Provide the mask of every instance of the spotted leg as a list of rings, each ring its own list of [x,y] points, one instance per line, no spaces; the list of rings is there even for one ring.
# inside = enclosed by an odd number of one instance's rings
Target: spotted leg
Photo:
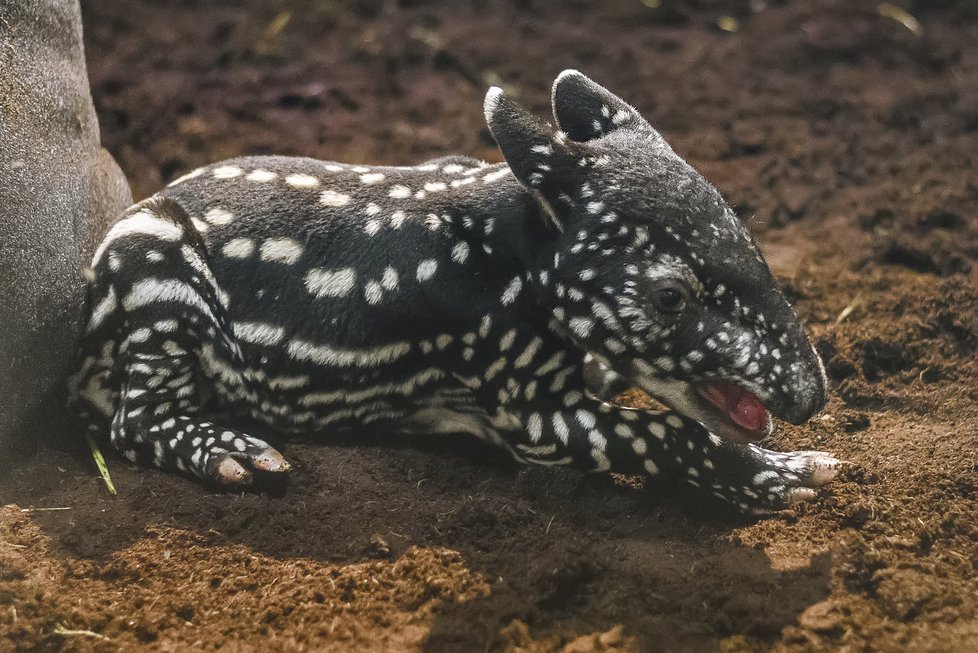
[[[535,464],[567,464],[591,471],[609,471],[639,474],[687,483],[708,492],[746,512],[763,512],[777,510],[814,496],[814,488],[835,478],[839,462],[826,453],[811,451],[779,453],[757,447],[732,445],[711,434],[698,423],[671,411],[652,412],[622,408],[574,394],[565,397],[561,407],[527,413],[523,419],[525,441],[510,440],[509,444],[523,461]]]
[[[289,464],[279,452],[262,440],[233,429],[224,428],[197,415],[199,409],[196,379],[196,359],[188,353],[178,355],[132,351],[125,355],[125,377],[118,406],[111,425],[111,443],[130,461],[184,471],[201,478],[228,485],[246,484],[252,480],[252,470],[283,473],[289,471]]]
[[[224,428],[200,417],[204,403],[198,378],[205,377],[200,352],[233,360],[240,357],[218,285],[206,263],[206,254],[187,215],[173,202],[145,203],[117,223],[95,257],[94,310],[87,329],[90,342],[120,343],[112,375],[120,388],[117,397],[99,391],[104,367],[94,355],[78,396],[111,420],[111,444],[130,460],[183,471],[224,484],[244,484],[252,479],[252,471],[285,472],[290,468],[283,456],[264,441],[232,429]],[[243,383],[241,379],[220,379],[225,382]]]

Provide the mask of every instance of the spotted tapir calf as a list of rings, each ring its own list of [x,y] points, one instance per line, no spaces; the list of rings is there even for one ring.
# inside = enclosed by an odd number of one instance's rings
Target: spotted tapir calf
[[[792,423],[804,422],[825,404],[826,382],[820,360],[748,231],[714,188],[692,169],[629,104],[576,71],[565,71],[554,81],[552,99],[556,130],[538,121],[496,87],[485,96],[485,117],[506,161],[492,166],[466,157],[443,158],[413,167],[371,167],[285,157],[244,157],[194,170],[127,211],[109,231],[93,257],[89,321],[75,386],[78,409],[127,458],[233,485],[250,483],[253,471],[288,472],[286,459],[262,439],[228,426],[229,417],[244,415],[280,432],[326,433],[371,427],[400,432],[474,434],[506,449],[521,462],[655,476],[692,484],[744,510],[767,511],[815,496],[813,488],[834,478],[839,461],[822,452],[776,453],[751,444],[770,434],[771,413]],[[618,407],[606,401],[631,385],[647,390],[672,410],[646,411]]]

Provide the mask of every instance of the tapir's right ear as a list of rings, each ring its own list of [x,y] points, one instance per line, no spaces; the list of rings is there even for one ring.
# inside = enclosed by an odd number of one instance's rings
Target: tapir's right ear
[[[616,130],[627,129],[655,136],[659,135],[632,106],[610,91],[575,69],[563,70],[554,82],[552,90],[552,104],[554,117],[559,128],[565,131],[573,141],[584,142],[606,135]]]
[[[573,171],[573,163],[584,153],[572,151],[576,144],[537,119],[506,95],[500,87],[491,87],[487,93],[484,104],[486,122],[504,157],[517,180],[534,195],[559,227],[559,221],[553,210],[553,202],[562,190],[560,186],[568,181]]]

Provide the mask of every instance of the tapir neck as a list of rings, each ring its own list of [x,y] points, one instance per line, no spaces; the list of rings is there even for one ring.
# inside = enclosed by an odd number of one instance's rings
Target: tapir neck
[[[530,194],[516,179],[507,165],[503,163],[485,167],[469,182],[447,188],[444,192],[430,194],[429,219],[450,223],[454,232],[468,241],[480,244],[486,253],[501,266],[513,267],[514,272],[527,272],[538,268],[542,250],[553,240],[553,228],[548,225],[539,205]]]

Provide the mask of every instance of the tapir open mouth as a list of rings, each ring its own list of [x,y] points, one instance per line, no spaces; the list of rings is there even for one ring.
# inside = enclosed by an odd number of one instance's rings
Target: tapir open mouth
[[[715,379],[692,382],[662,378],[645,372],[641,365],[633,365],[634,383],[654,398],[685,417],[698,422],[711,433],[729,442],[745,444],[759,441],[767,437],[773,430],[772,414],[760,398],[740,384],[730,379]]]
[[[772,416],[764,404],[756,395],[734,383],[726,381],[709,381],[695,386],[696,392],[716,408],[736,427],[748,432],[744,434],[751,440],[766,436],[770,432],[772,425]]]

